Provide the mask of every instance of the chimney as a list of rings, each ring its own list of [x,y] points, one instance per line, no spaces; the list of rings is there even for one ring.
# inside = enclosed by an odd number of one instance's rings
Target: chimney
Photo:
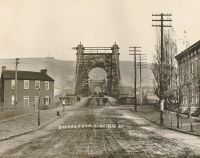
[[[47,69],[42,69],[41,72],[42,73],[47,75]]]
[[[6,70],[6,66],[2,66],[2,71],[5,71]]]

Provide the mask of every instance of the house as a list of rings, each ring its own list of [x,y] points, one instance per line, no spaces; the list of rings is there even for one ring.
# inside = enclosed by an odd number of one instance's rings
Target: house
[[[24,71],[17,71],[17,87],[15,84],[15,71],[11,70],[6,70],[5,66],[2,67],[1,80],[1,84],[0,82],[1,88],[1,95],[0,99],[2,104],[3,102],[3,106],[9,107],[11,106],[15,106],[15,102],[17,103],[16,106],[21,107],[37,107],[39,100],[39,95],[40,97],[40,105],[44,105],[48,106],[54,103],[54,80],[47,74],[47,70],[45,69],[41,70],[40,72]],[[17,89],[17,94],[15,89],[15,88]]]
[[[183,111],[189,108],[187,107],[191,107],[191,111],[196,111],[194,110],[200,109],[200,104],[199,100],[200,90],[200,41],[199,41],[194,44],[179,54],[175,57],[178,63],[179,71],[179,85],[181,85],[182,99],[181,107],[182,111]]]

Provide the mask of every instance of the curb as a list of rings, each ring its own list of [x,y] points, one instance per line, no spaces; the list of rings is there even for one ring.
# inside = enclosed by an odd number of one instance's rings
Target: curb
[[[170,130],[172,130],[186,134],[188,134],[200,137],[200,134],[192,133],[193,132],[182,131],[182,130],[171,127],[166,127],[166,126],[164,127]]]
[[[164,110],[164,112],[176,115],[178,113],[175,112]],[[200,118],[198,117],[190,117],[194,120],[196,120],[200,121]],[[179,113],[180,116],[184,117],[188,117],[189,116]]]
[[[15,120],[28,116],[32,115],[36,112],[32,112],[34,113],[31,113],[19,116],[15,117],[5,120],[0,121],[0,123],[3,123]]]
[[[200,134],[190,132],[184,131],[181,130],[176,128],[165,126],[161,126],[156,122],[142,116],[136,113],[135,113],[136,112],[131,110],[129,111],[134,112],[135,116],[136,115],[143,118],[144,119],[160,127],[164,129],[167,129],[175,131],[182,133],[196,136],[200,137]]]
[[[60,118],[66,114],[68,113],[64,113],[60,115],[60,116],[55,118],[44,124],[38,127],[34,128],[31,129],[24,132],[19,133],[14,135],[8,136],[0,139],[0,142],[3,141],[11,139],[15,137],[16,137],[30,133],[38,130],[46,126],[56,120]]]

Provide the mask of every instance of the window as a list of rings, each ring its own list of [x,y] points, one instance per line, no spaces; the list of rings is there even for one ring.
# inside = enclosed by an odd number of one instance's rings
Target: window
[[[11,80],[11,89],[15,89],[15,80]]]
[[[188,103],[188,99],[187,96],[184,96],[183,103],[186,104]]]
[[[196,98],[195,99],[196,96],[194,92],[194,90],[192,90],[192,104],[195,104]]]
[[[40,81],[35,81],[35,89],[39,89],[40,87]]]
[[[49,90],[49,81],[45,81],[45,90]]]
[[[24,89],[29,89],[29,80],[24,80]]]
[[[190,65],[191,66],[190,73],[193,74],[193,66],[194,66],[192,62]]]
[[[39,96],[35,96],[35,108],[37,108],[39,104]]]
[[[194,63],[191,64],[192,73],[194,73]]]
[[[44,100],[44,104],[47,105],[51,104],[50,103],[50,97],[49,96],[45,96]]]
[[[200,92],[196,93],[196,103],[200,102],[199,101],[199,93]]]
[[[13,94],[11,97],[11,105],[13,105],[14,107],[15,101],[15,96]]]
[[[183,76],[184,72],[183,74],[183,69],[181,65],[180,70],[180,80],[183,81]]]
[[[25,107],[29,107],[29,96],[24,96],[24,105]]]

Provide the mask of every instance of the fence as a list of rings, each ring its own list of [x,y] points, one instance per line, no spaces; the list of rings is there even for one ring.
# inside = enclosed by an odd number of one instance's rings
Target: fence
[[[186,115],[180,114],[179,115],[179,130],[185,131],[187,132],[191,132],[196,134],[200,134],[200,118],[198,117],[190,117]],[[145,106],[140,107],[139,105],[138,111],[138,115],[139,115],[151,121],[157,123],[155,124],[160,124],[160,111],[154,106],[145,105]],[[171,127],[177,129],[177,115],[175,112],[167,111],[165,110],[163,114],[164,114],[164,126],[169,127]]]
[[[194,132],[198,134],[200,134],[200,118],[196,117],[190,117],[186,115],[180,114],[179,117],[179,129],[183,131],[190,132]],[[165,111],[164,112],[164,125],[169,127],[173,127],[176,128],[177,126],[177,114],[173,112]]]

